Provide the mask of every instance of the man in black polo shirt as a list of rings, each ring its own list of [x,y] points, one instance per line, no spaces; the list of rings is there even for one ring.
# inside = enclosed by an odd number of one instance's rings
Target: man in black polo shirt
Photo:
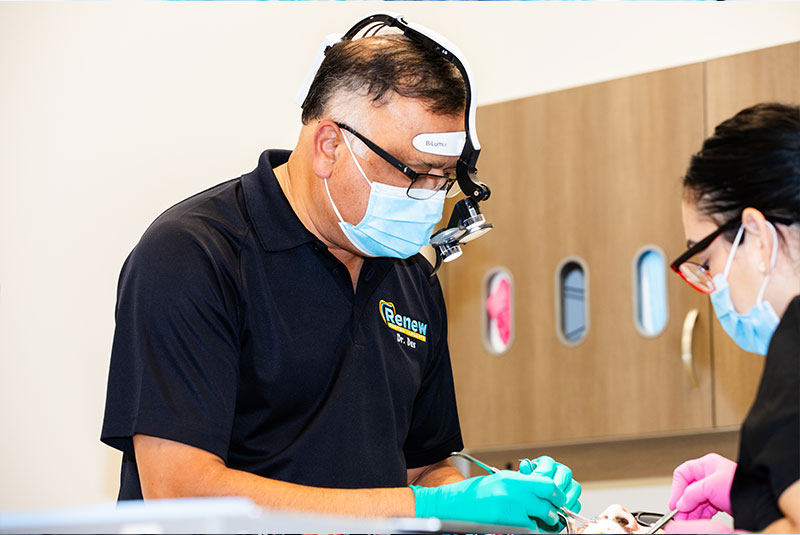
[[[413,141],[419,134],[459,132],[464,125],[465,83],[450,63],[396,34],[343,41],[329,49],[303,107],[303,125],[295,151],[265,150],[254,171],[196,195],[170,208],[149,227],[122,267],[102,441],[123,451],[120,499],[221,495],[247,496],[266,507],[372,516],[428,516],[557,529],[556,506],[578,507],[580,489],[567,468],[549,460],[531,474],[507,471],[466,481],[447,461],[448,453],[462,448],[447,341],[447,323],[441,287],[419,251],[439,219],[457,157],[425,152]],[[421,175],[413,181],[386,161],[387,152]]]

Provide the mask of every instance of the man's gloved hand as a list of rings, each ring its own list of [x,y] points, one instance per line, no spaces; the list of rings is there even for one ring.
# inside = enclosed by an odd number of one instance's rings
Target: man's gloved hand
[[[711,453],[701,458],[688,461],[675,468],[669,504],[669,509],[679,508],[679,512],[675,516],[675,520],[686,520],[709,519],[720,510],[731,515],[730,492],[736,467],[736,463],[717,454]]]
[[[547,477],[553,480],[557,486],[566,495],[566,508],[577,513],[581,511],[581,505],[579,501],[582,489],[579,483],[572,478],[572,472],[570,468],[562,464],[555,461],[550,456],[543,456],[536,459],[524,459],[520,460],[519,471],[521,474],[528,475],[532,474]]]
[[[550,478],[536,475],[524,475],[514,471],[503,470],[493,474],[467,479],[463,481],[436,487],[411,486],[415,496],[415,517],[436,517],[444,519],[469,521],[525,527],[534,530],[541,529],[536,520],[543,526],[549,526],[552,531],[558,530],[559,518],[553,506],[563,506],[566,502],[565,495]]]
[[[670,534],[729,534],[735,532],[722,523],[707,519],[695,520],[672,521],[667,523],[663,528],[665,533]]]

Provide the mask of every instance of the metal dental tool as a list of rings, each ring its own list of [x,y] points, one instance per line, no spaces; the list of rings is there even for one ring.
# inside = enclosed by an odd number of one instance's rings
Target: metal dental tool
[[[472,456],[466,453],[462,452],[451,452],[449,456],[456,456],[464,458],[490,473],[496,473],[500,471],[499,469],[486,464]]]
[[[678,511],[678,509],[676,508],[667,513],[660,519],[650,526],[650,527],[646,533],[651,534],[655,533],[668,522],[673,518]]]

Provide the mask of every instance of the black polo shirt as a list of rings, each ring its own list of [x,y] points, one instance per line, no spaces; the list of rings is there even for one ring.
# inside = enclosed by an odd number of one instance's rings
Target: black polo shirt
[[[369,488],[406,486],[406,469],[438,462],[462,447],[447,340],[446,310],[438,280],[429,281],[430,265],[420,254],[407,260],[365,259],[355,293],[348,271],[298,219],[283,194],[272,169],[288,160],[289,151],[264,151],[254,171],[189,198],[166,211],[147,230],[126,261],[120,276],[102,442],[123,451],[120,499],[142,498],[131,437],[137,433],[165,438],[204,449],[222,458],[228,467],[279,480],[328,488]]]

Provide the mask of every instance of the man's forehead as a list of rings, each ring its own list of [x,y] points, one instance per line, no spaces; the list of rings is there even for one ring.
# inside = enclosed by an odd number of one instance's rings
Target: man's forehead
[[[372,109],[371,119],[372,125],[371,131],[375,132],[376,137],[387,142],[385,148],[410,165],[436,163],[429,167],[442,168],[454,166],[463,149],[466,137],[464,129],[464,114],[443,115],[432,112],[424,103],[413,99],[396,96],[387,104]]]
[[[415,99],[396,96],[380,107],[373,107],[373,115],[375,119],[385,124],[391,124],[398,130],[412,135],[410,137],[423,133],[435,133],[454,132],[464,129],[464,113],[448,114],[442,114],[432,111],[426,102]]]

